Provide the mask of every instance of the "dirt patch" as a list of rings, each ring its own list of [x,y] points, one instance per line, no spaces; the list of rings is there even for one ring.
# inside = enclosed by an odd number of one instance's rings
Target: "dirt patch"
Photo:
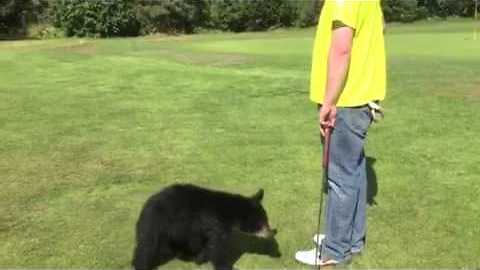
[[[480,99],[480,81],[472,81],[472,82],[460,84],[450,83],[444,83],[441,89],[437,89],[433,90],[433,89],[428,90],[428,92],[434,95],[439,96],[446,97],[454,99],[467,99],[476,100]]]
[[[472,97],[480,98],[480,87],[476,87],[478,88],[473,89],[469,92],[469,96]]]
[[[15,50],[13,51],[20,52],[43,51],[50,51],[68,53],[75,53],[85,55],[94,55],[97,51],[97,47],[95,43],[90,41],[82,40],[33,40],[29,41],[12,41],[0,42],[0,49]]]
[[[26,41],[4,41],[0,42],[0,50],[8,50],[12,52],[18,52],[20,53],[36,51],[47,50],[52,48],[56,46],[51,42],[44,40],[30,40]]]
[[[154,42],[154,43],[158,42],[171,41],[187,41],[192,40],[193,35],[174,35],[160,34],[156,34],[151,36],[145,37],[145,40],[149,42]]]
[[[196,53],[188,52],[181,52],[173,50],[164,49],[160,51],[166,57],[180,63],[196,65],[204,65],[218,67],[231,66],[251,63],[254,60],[253,57],[240,54],[222,53],[206,53],[200,52]]]
[[[0,218],[0,232],[7,232],[14,229],[18,225],[18,221],[14,219],[12,215],[7,214],[6,217],[3,213],[2,216]]]
[[[75,44],[70,44],[72,45],[57,48],[56,50],[61,50],[62,52],[69,53],[74,53],[88,56],[95,55],[97,52],[97,47],[93,42],[89,42],[81,41],[79,43]]]

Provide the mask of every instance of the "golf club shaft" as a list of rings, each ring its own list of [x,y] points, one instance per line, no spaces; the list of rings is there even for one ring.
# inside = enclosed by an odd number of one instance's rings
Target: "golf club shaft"
[[[329,150],[331,133],[331,129],[327,128],[325,131],[325,137],[323,141],[324,142],[323,147],[323,155],[322,162],[323,172],[323,176],[320,189],[320,196],[319,211],[317,227],[315,237],[317,237],[315,245],[315,255],[319,254],[318,238],[320,234],[320,230],[322,217],[323,201],[323,197],[326,187],[327,189],[328,174],[329,154]],[[318,256],[315,256],[315,264],[316,266],[319,259]]]

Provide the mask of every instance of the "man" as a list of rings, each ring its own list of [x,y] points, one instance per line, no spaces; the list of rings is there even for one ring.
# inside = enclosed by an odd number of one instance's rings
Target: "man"
[[[299,261],[306,264],[323,266],[349,262],[352,256],[361,252],[365,246],[366,234],[366,160],[363,148],[369,126],[373,118],[372,112],[375,102],[385,99],[386,73],[383,27],[383,18],[380,0],[326,0],[320,16],[313,54],[310,99],[318,105],[320,130],[323,137],[327,129],[332,129],[328,181],[328,193],[326,209],[325,235],[316,236],[313,241],[320,245],[320,253],[316,254],[317,249],[297,252],[295,257]]]

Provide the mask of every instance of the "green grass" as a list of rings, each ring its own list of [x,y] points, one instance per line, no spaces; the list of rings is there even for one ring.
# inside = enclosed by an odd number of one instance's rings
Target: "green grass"
[[[0,268],[125,268],[129,266],[134,240],[134,224],[143,203],[150,194],[171,183],[186,181],[209,187],[252,195],[260,186],[266,189],[265,202],[272,226],[279,228],[278,240],[283,257],[277,259],[256,255],[244,255],[236,266],[242,269],[259,268],[308,268],[294,262],[293,255],[296,250],[310,247],[315,226],[321,173],[319,143],[315,109],[308,99],[308,85],[314,29],[300,30],[280,30],[268,33],[208,34],[193,36],[98,40],[82,39],[0,42]],[[467,20],[437,23],[423,22],[411,25],[391,25],[387,34],[389,86],[385,121],[370,130],[366,155],[377,160],[373,165],[377,179],[376,205],[369,208],[368,250],[364,256],[354,261],[352,268],[480,268],[480,187],[479,183],[480,109],[480,40],[473,41],[473,24]],[[171,262],[166,269],[191,269],[191,264]]]

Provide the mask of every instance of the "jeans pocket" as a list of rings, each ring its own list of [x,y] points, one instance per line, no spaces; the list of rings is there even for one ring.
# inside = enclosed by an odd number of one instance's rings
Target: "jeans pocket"
[[[349,121],[351,126],[352,131],[359,135],[364,136],[366,136],[368,129],[372,122],[372,116],[370,110],[368,106],[364,106],[366,107],[356,108],[349,108],[350,114],[349,112],[350,117]]]

